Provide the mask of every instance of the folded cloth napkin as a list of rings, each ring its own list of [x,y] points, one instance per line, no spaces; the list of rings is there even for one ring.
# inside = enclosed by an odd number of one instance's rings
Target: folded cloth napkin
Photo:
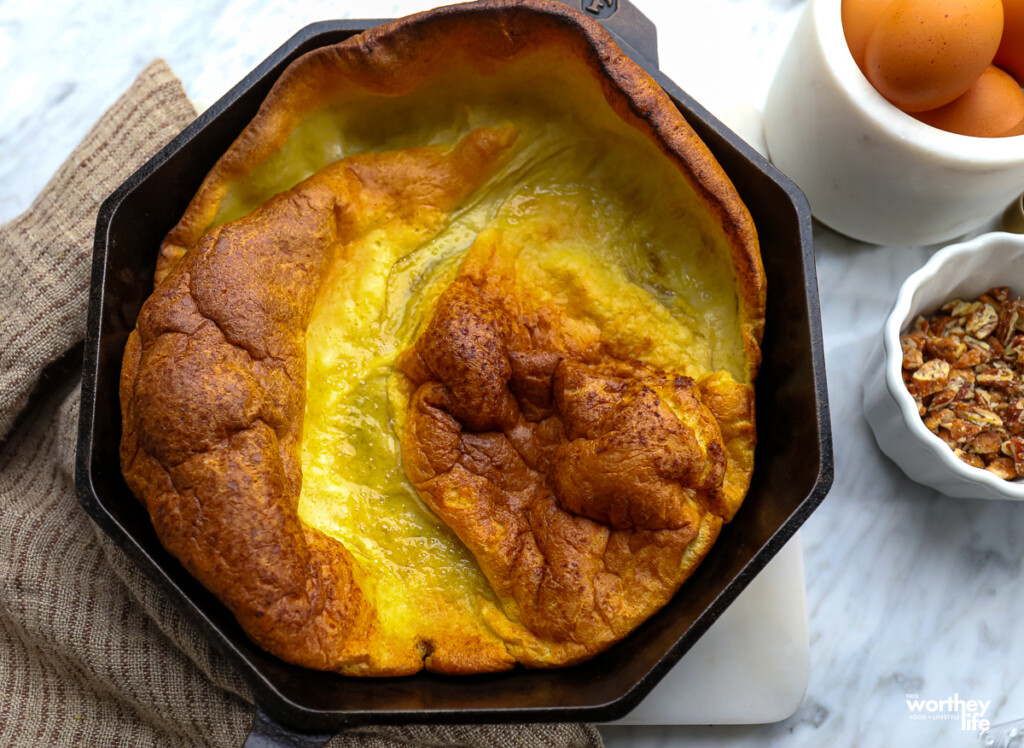
[[[75,354],[84,335],[94,223],[101,200],[195,117],[195,111],[168,65],[155,60],[94,127],[25,214],[0,228],[0,684],[0,745],[28,746],[57,745],[241,745],[252,721],[253,709],[249,690],[231,666],[81,511],[74,493],[73,469],[79,401],[79,382]],[[592,725],[527,725],[523,726],[427,726],[358,729],[337,735],[330,746],[601,746],[600,736]]]

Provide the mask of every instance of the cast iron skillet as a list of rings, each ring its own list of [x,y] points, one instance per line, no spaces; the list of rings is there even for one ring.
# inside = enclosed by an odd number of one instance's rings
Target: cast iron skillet
[[[150,294],[157,249],[164,235],[178,220],[204,176],[254,114],[275,79],[293,59],[312,49],[341,41],[382,21],[336,21],[313,24],[301,30],[120,186],[101,206],[97,222],[85,352],[76,472],[77,497],[88,514],[163,589],[233,663],[251,688],[257,708],[247,745],[320,745],[331,736],[328,732],[359,724],[612,721],[633,709],[786,542],[826,496],[833,479],[832,449],[809,206],[800,190],[659,71],[654,25],[625,0],[578,0],[582,9],[603,21],[624,50],[664,88],[731,177],[757,226],[769,288],[762,366],[757,383],[758,444],[752,486],[743,506],[694,575],[665,607],[623,641],[585,664],[554,671],[515,670],[498,674],[454,677],[425,673],[403,678],[361,679],[303,669],[278,660],[250,642],[227,609],[188,574],[161,546],[146,514],[122,480],[118,458],[121,424],[118,401],[118,381],[124,345],[143,301]]]

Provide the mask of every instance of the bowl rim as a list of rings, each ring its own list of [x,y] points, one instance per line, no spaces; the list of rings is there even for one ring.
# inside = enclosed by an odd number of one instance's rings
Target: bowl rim
[[[900,340],[904,330],[922,310],[913,307],[914,295],[926,283],[940,278],[950,260],[972,254],[994,252],[1004,248],[1007,243],[1024,253],[1024,236],[1005,232],[988,232],[969,240],[950,245],[935,253],[924,266],[912,274],[904,281],[883,327],[883,344],[886,387],[898,407],[900,415],[910,434],[924,445],[940,466],[963,482],[973,484],[984,490],[988,498],[999,498],[1024,501],[1024,479],[1007,481],[984,469],[970,466],[955,456],[953,450],[939,437],[928,430],[918,412],[917,405],[902,379],[902,348]]]
[[[900,141],[905,147],[962,168],[973,166],[980,171],[992,167],[1005,167],[1015,164],[1024,166],[1024,135],[992,138],[975,137],[948,132],[926,124],[899,109],[882,96],[868,80],[854,60],[847,44],[841,21],[841,0],[810,0],[807,10],[811,17],[813,31],[836,87],[844,93],[855,107],[876,127],[889,138]]]

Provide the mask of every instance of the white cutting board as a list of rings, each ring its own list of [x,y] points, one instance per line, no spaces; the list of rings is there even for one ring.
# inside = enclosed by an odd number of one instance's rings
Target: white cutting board
[[[809,644],[802,548],[798,532],[635,710],[613,725],[673,725],[756,724],[780,721],[792,715],[802,702],[809,680]]]

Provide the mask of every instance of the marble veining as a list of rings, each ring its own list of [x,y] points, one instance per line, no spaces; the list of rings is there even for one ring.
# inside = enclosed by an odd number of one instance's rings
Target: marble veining
[[[910,481],[878,451],[860,409],[862,379],[877,376],[863,365],[902,280],[926,261],[936,248],[874,247],[853,242],[817,225],[815,235],[836,456],[836,479],[831,495],[803,528],[811,645],[811,677],[806,699],[793,717],[779,724],[735,727],[603,727],[610,746],[872,746],[978,745],[977,738],[954,720],[912,719],[907,694],[934,701],[955,697],[991,701],[986,716],[996,723],[1024,718],[1024,637],[1016,635],[1024,618],[1024,595],[1019,594],[1024,553],[1024,504],[949,499]],[[21,213],[90,126],[152,56],[166,57],[195,101],[210,104],[295,31],[307,23],[328,18],[396,15],[431,6],[430,0],[368,3],[349,0],[174,2],[158,5],[117,0],[55,0],[46,4],[20,0],[0,0],[0,205],[0,221]],[[663,70],[714,112],[726,107],[761,108],[774,69],[803,5],[802,0],[636,0],[658,26]]]

